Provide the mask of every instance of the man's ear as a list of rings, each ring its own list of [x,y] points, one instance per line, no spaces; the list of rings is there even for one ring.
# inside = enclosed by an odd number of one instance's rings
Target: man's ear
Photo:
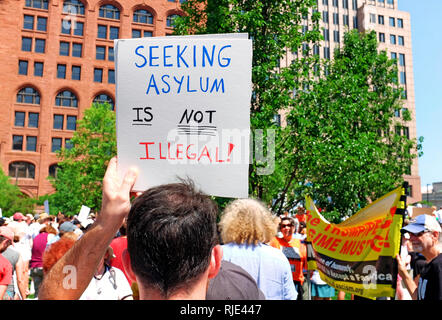
[[[128,252],[126,248],[122,253],[122,262],[126,273],[133,282],[135,282],[137,281],[132,269],[130,257]]]
[[[221,246],[220,245],[216,245],[212,250],[211,259],[209,266],[209,270],[208,277],[210,279],[214,278],[218,273],[221,266],[221,263],[223,255],[223,251]]]

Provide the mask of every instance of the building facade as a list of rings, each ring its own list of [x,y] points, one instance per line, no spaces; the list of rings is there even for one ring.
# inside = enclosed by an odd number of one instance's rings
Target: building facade
[[[55,152],[62,147],[69,147],[77,122],[82,116],[85,109],[90,107],[93,102],[108,102],[113,106],[115,99],[115,77],[113,39],[169,35],[173,33],[172,22],[175,16],[180,14],[179,1],[161,0],[126,0],[122,1],[104,0],[0,0],[0,61],[1,65],[0,82],[0,102],[3,107],[0,117],[0,162],[4,171],[26,196],[36,197],[55,191],[47,178],[56,174],[58,159]]]

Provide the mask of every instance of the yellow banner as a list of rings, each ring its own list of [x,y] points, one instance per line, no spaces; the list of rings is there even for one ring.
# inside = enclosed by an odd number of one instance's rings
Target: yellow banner
[[[399,252],[401,235],[400,230],[402,226],[406,198],[404,188],[400,187],[367,206],[340,224],[329,223],[318,211],[314,203],[310,197],[306,197],[308,265],[309,270],[318,269],[322,280],[338,290],[373,299],[377,297],[394,297],[395,293],[397,273],[396,256]]]

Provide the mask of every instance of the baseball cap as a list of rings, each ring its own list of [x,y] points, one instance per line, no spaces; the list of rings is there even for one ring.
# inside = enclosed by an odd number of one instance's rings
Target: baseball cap
[[[13,216],[13,220],[17,221],[20,220],[24,220],[25,218],[25,216],[20,212],[16,212]]]
[[[73,232],[77,227],[71,222],[67,221],[63,223],[62,223],[59,228],[59,231],[64,232]]]
[[[220,269],[217,275],[211,280],[207,291],[206,298],[208,300],[265,300],[265,296],[258,287],[255,280],[249,273],[239,266],[228,261],[222,260]]]
[[[440,225],[434,216],[423,214],[418,216],[413,220],[408,225],[401,229],[402,234],[403,233],[408,232],[415,234],[419,233],[423,231],[433,231],[442,232],[441,227]]]
[[[14,233],[11,228],[5,226],[1,226],[0,229],[0,236],[2,236],[12,241],[13,241],[14,237]]]

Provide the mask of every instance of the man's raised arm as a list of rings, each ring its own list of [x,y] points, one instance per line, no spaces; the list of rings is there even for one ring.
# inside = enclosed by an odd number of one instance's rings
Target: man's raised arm
[[[103,181],[103,191],[102,208],[96,220],[91,229],[86,232],[74,245],[51,269],[45,276],[40,288],[38,296],[39,300],[52,299],[72,300],[80,298],[82,294],[89,284],[100,261],[111,241],[122,224],[124,219],[128,215],[131,206],[130,201],[130,192],[135,182],[138,172],[134,169],[130,169],[125,175],[122,182],[117,173],[117,163],[116,156],[110,160]]]

